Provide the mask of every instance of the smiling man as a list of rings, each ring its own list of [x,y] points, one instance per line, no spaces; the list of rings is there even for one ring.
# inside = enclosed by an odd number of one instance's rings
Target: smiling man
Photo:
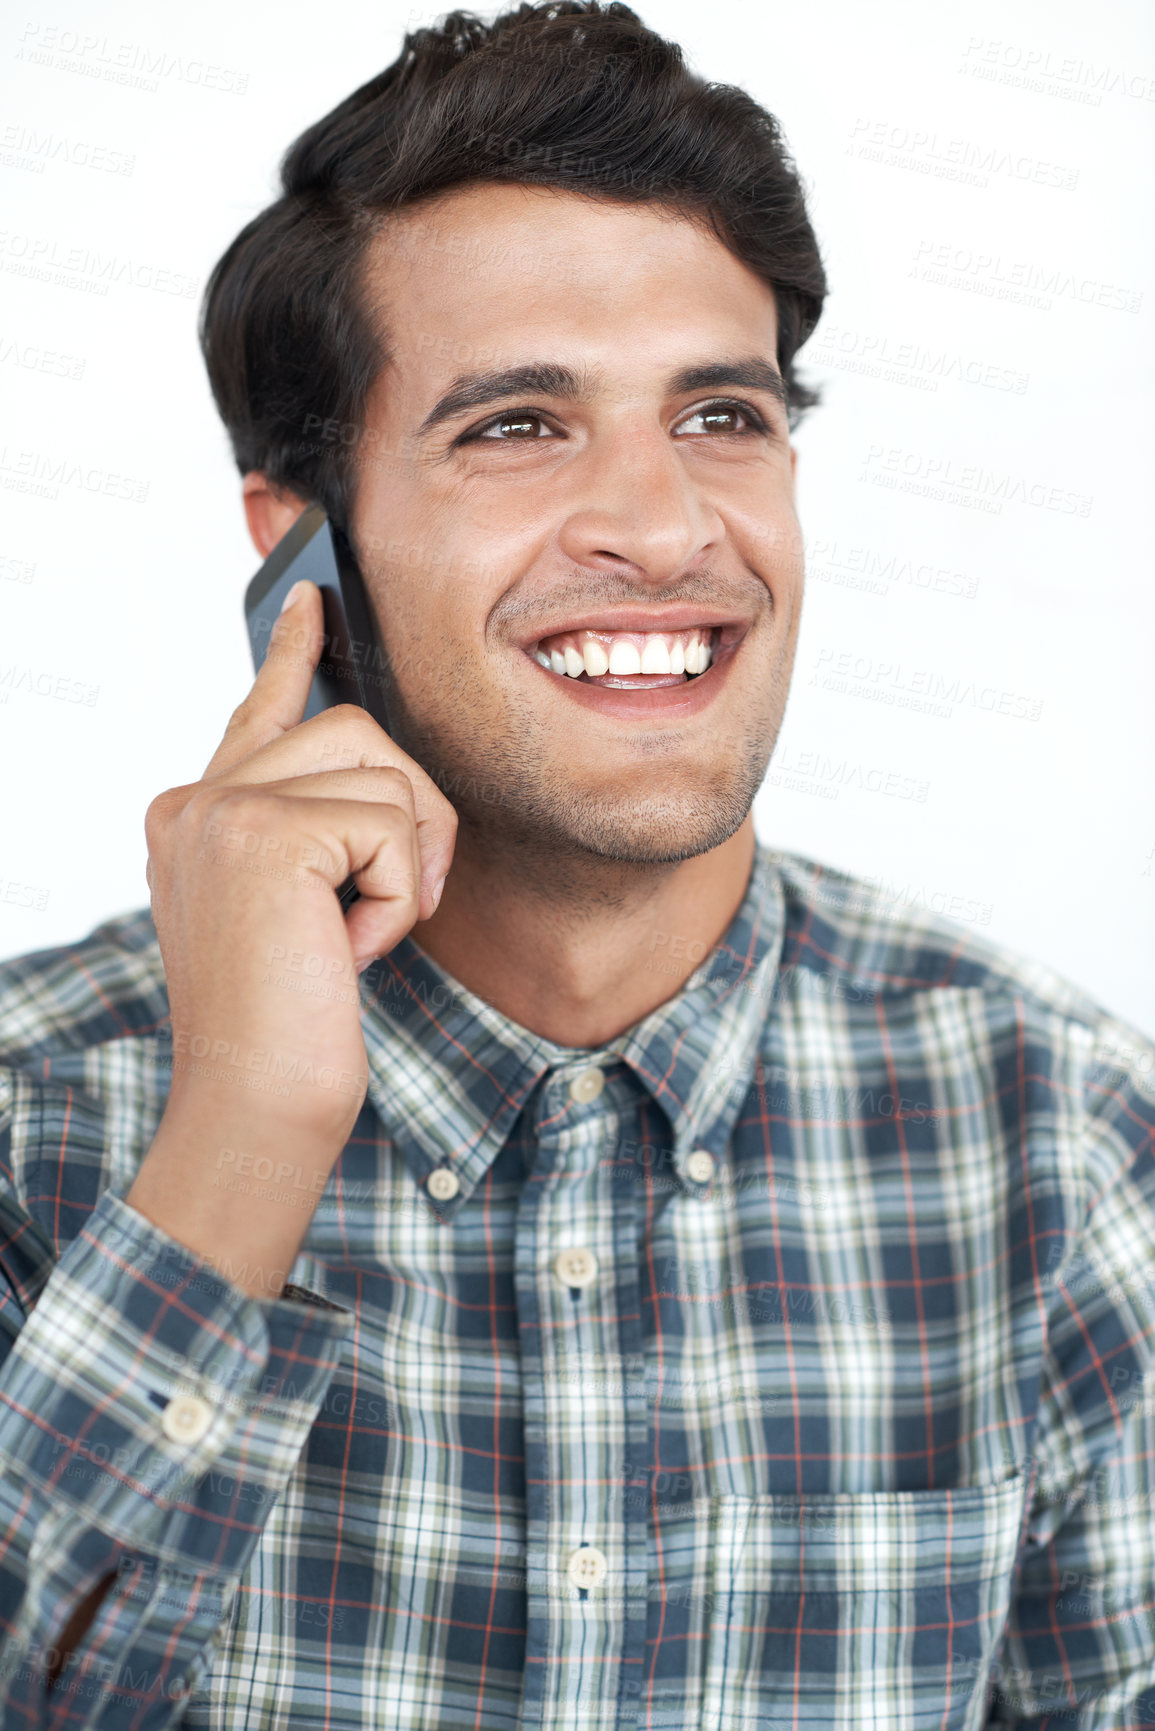
[[[463,13],[408,38],[400,60],[303,135],[284,161],[283,195],[229,247],[205,297],[204,350],[262,556],[315,504],[349,535],[380,630],[389,732],[353,706],[301,720],[324,641],[318,590],[297,589],[202,781],[164,792],[148,811],[150,908],[0,970],[5,1158],[0,1189],[0,1632],[4,1725],[243,1728],[854,1728],[1155,1726],[1155,1396],[1155,1051],[1064,980],[927,915],[892,914],[865,883],[757,843],[750,814],[787,701],[803,588],[790,429],[810,400],[793,364],[822,307],[823,272],[797,179],[773,121],[740,91],[703,83],[622,5],[524,6],[486,25]],[[333,891],[352,873],[362,895],[346,915]]]

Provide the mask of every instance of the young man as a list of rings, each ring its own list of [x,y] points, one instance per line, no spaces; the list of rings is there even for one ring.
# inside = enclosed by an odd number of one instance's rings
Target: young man
[[[111,921],[78,945],[8,963],[0,977],[7,1146],[2,1208],[0,1691],[5,1726],[388,1728],[1136,1727],[1155,1724],[1155,1403],[1143,1382],[1155,1347],[1155,1104],[1151,1047],[1061,980],[926,916],[887,914],[861,882],[756,845],[749,811],[782,722],[803,592],[789,425],[808,399],[792,370],[825,288],[798,184],[773,122],[739,91],[704,85],[624,7],[564,3],[416,32],[395,64],[304,135],[284,163],[284,195],[229,248],[206,297],[204,348],[262,555],[312,501],[348,530],[381,625],[390,733],[352,707],[300,721],[322,640],[318,591],[299,590],[201,783],[165,792],[148,811],[152,911]],[[333,890],[352,872],[363,894],[346,919]]]

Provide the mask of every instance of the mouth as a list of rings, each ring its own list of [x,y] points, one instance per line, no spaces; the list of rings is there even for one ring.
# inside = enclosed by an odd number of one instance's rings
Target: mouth
[[[612,690],[635,691],[656,690],[695,683],[714,666],[730,657],[745,634],[744,625],[700,623],[674,629],[652,630],[591,626],[549,634],[525,645],[526,651],[544,670],[562,681]]]

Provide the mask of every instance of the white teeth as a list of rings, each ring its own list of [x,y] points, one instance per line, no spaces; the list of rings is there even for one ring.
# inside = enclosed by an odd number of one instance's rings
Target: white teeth
[[[599,677],[608,671],[610,664],[609,659],[600,643],[592,639],[587,639],[582,650],[584,668],[589,677]]]
[[[607,673],[620,676],[641,675],[695,675],[705,672],[712,662],[712,650],[709,630],[694,630],[683,633],[642,633],[616,636],[606,631],[602,639],[580,632],[555,635],[548,650],[541,642],[532,651],[540,665],[559,676],[600,678]]]
[[[638,649],[631,643],[624,640],[614,640],[611,644],[608,668],[610,673],[617,675],[637,674],[642,672],[642,661]]]
[[[669,649],[659,636],[648,636],[643,647],[640,662],[640,671],[644,674],[666,674],[671,672]]]

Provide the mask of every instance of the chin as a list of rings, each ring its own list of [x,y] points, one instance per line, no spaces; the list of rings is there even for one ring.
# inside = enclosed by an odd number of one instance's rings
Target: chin
[[[635,793],[606,797],[604,793],[573,792],[569,797],[539,797],[528,810],[512,811],[508,803],[486,814],[462,813],[466,822],[478,817],[477,829],[497,831],[488,837],[489,844],[549,862],[555,871],[562,860],[645,865],[671,865],[709,852],[727,842],[747,818],[760,777],[748,787],[656,793],[648,798]]]
[[[683,826],[665,828],[655,826],[647,831],[633,827],[612,833],[578,834],[573,839],[575,848],[594,858],[616,863],[656,866],[677,864],[710,852],[731,838],[744,820],[744,812],[734,821],[720,821],[710,828],[699,823],[691,832]]]

